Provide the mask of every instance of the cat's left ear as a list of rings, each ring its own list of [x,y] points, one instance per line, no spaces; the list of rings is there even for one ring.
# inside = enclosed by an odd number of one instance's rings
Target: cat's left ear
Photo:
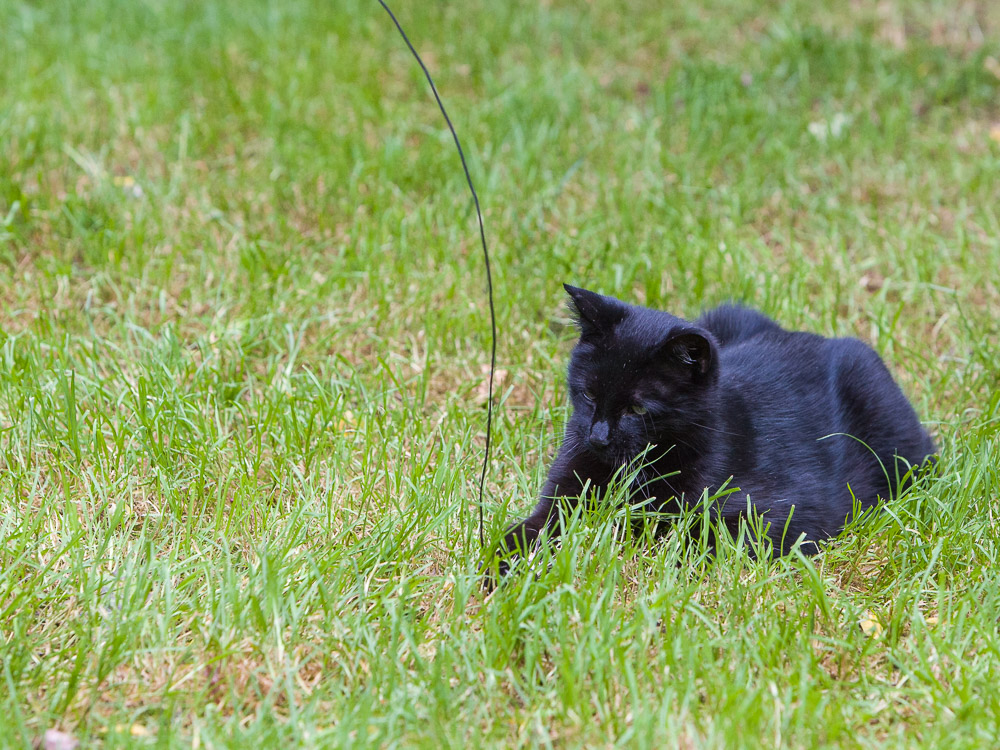
[[[621,322],[627,312],[627,306],[617,299],[572,286],[564,283],[564,287],[571,299],[570,309],[577,321],[581,332],[581,337],[585,339],[596,338],[609,335],[616,325]]]
[[[696,378],[702,378],[711,374],[716,366],[716,346],[710,335],[697,329],[688,329],[671,334],[664,343],[663,349],[673,359],[690,370]]]

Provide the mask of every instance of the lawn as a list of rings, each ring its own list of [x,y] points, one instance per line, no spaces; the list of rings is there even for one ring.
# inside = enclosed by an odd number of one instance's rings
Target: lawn
[[[464,145],[491,244],[498,330],[498,387],[483,513],[489,540],[532,505],[568,414],[564,368],[574,339],[562,281],[688,316],[729,298],[757,306],[787,327],[865,339],[882,355],[941,446],[940,472],[877,515],[866,516],[814,558],[756,559],[733,543],[711,558],[697,545],[625,534],[620,513],[606,506],[577,518],[567,542],[488,597],[479,586],[478,480],[485,442],[490,326],[479,232],[458,157],[421,72],[376,0],[0,2],[0,747],[26,747],[54,727],[93,747],[950,747],[991,747],[1000,733],[1000,321],[1000,4],[987,0],[574,2],[402,3],[393,8],[432,72]]]

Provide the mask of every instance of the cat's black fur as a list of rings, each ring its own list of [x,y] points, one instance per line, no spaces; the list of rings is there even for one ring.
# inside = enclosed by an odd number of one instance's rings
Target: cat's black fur
[[[722,305],[691,323],[664,312],[625,304],[619,300],[566,285],[582,333],[569,363],[568,382],[573,411],[561,446],[532,514],[508,530],[500,547],[503,555],[532,548],[543,529],[559,534],[561,513],[578,500],[586,485],[600,495],[619,471],[647,451],[631,490],[633,501],[660,512],[677,511],[682,504],[699,502],[706,487],[711,494],[729,480],[728,488],[740,488],[712,507],[712,514],[735,532],[749,502],[762,517],[775,552],[783,554],[802,537],[804,552],[816,551],[815,542],[838,534],[851,516],[856,499],[862,510],[896,494],[909,471],[935,453],[935,445],[878,355],[860,340],[786,331],[764,314],[741,306]]]

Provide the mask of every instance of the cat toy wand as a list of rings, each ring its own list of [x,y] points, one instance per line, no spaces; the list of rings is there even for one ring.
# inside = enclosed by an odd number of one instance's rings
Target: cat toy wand
[[[399,33],[422,70],[451,134],[460,159],[468,187],[473,199],[478,221],[479,233],[485,264],[491,327],[491,349],[488,391],[486,434],[485,450],[479,484],[478,509],[479,533],[480,546],[485,548],[483,503],[485,481],[491,449],[492,417],[497,335],[491,267],[484,226],[478,195],[475,189],[457,133],[447,113],[430,73],[397,19],[384,0],[377,0],[395,25]]]

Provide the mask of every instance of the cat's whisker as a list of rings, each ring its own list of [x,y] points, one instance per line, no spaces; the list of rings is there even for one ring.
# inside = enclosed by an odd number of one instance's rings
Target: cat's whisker
[[[673,436],[672,440],[677,444],[681,445],[693,451],[697,451],[697,447],[694,445],[676,436]]]
[[[649,473],[645,467],[640,469],[638,477],[644,480],[639,484],[638,489],[642,494],[644,498],[648,500],[652,497],[650,488],[653,482],[653,479],[649,477]]]
[[[736,437],[748,437],[743,433],[738,433],[707,425],[697,422],[691,420],[690,425],[722,434],[730,435]]]

